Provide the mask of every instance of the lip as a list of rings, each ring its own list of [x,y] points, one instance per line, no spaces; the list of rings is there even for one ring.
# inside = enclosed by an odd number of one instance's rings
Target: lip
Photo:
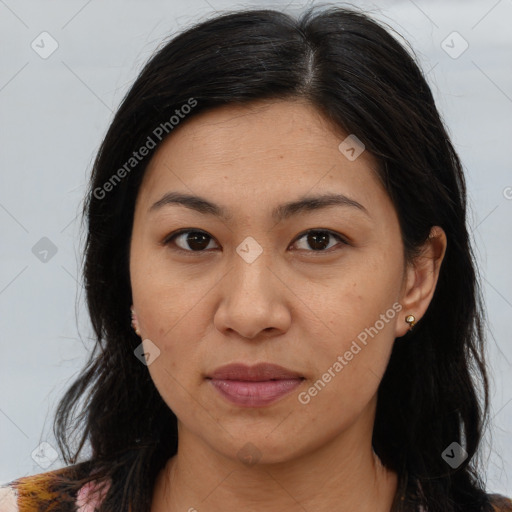
[[[263,407],[274,402],[288,394],[300,385],[305,378],[299,373],[271,363],[261,363],[253,366],[237,363],[219,367],[211,373],[207,377],[216,391],[230,402],[243,407]]]
[[[251,366],[246,365],[242,363],[233,363],[218,368],[208,375],[208,378],[214,379],[225,380],[253,381],[255,382],[273,380],[292,379],[303,378],[303,376],[299,373],[271,363],[261,363]]]

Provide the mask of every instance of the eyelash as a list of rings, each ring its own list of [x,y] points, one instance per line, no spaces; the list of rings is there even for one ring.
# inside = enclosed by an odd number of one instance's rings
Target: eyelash
[[[205,249],[198,251],[190,250],[177,247],[174,243],[175,239],[182,234],[193,233],[203,234],[210,238],[210,241],[215,239],[205,231],[197,229],[184,228],[172,233],[163,240],[162,244],[166,246],[174,245],[171,249],[177,251],[190,255],[194,255],[208,252],[212,249]],[[313,228],[305,231],[301,233],[295,238],[294,243],[311,233],[319,233],[331,235],[344,245],[350,245],[347,239],[338,233],[328,229]],[[330,253],[336,245],[324,250],[305,250],[307,252],[320,254],[323,253]],[[304,249],[300,250],[304,251]]]

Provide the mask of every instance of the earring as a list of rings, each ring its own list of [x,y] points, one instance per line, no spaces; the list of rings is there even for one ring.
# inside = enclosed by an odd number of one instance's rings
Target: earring
[[[131,318],[132,316],[131,324],[133,329],[135,330],[136,334],[140,336],[140,331],[138,328],[137,322],[133,305],[132,305],[130,309],[131,309]]]
[[[410,330],[412,330],[415,324],[415,322],[416,320],[414,315],[408,315],[405,319],[405,321],[409,324],[410,328]]]

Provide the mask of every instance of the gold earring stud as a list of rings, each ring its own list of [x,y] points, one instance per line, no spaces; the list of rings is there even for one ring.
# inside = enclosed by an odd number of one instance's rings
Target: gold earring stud
[[[409,324],[410,328],[411,331],[415,324],[415,322],[416,320],[414,315],[408,315],[405,319],[405,321]]]

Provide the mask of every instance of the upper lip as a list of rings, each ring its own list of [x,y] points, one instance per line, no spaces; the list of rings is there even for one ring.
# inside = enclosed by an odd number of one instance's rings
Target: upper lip
[[[240,363],[233,363],[218,368],[208,375],[207,377],[212,379],[227,380],[250,381],[262,381],[304,378],[299,373],[285,368],[281,366],[269,363],[261,363],[251,366]]]

